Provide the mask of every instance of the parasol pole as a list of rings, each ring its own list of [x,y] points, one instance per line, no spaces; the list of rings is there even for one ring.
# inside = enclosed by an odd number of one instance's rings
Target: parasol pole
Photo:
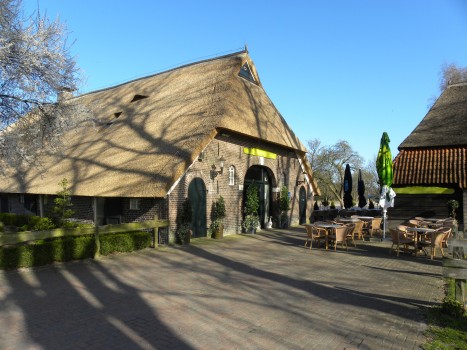
[[[384,208],[383,211],[383,236],[382,241],[385,241],[386,225],[386,220],[387,208]]]

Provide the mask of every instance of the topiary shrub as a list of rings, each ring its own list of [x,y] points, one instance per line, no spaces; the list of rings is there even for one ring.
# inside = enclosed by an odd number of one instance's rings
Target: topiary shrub
[[[50,218],[40,218],[40,220],[38,220],[32,228],[33,231],[42,231],[51,230],[55,228],[55,226],[53,222]]]

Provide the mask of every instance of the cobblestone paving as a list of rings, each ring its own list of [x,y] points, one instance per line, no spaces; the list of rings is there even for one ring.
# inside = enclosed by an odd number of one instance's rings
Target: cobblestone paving
[[[303,248],[305,231],[300,228],[279,231],[272,230],[253,235],[232,236],[219,240],[195,240],[190,246],[149,249],[130,254],[122,254],[100,259],[66,263],[16,271],[0,271],[0,349],[417,349],[425,340],[423,333],[426,328],[422,310],[440,301],[443,296],[440,260],[432,261],[428,258],[388,254],[389,242],[357,242],[357,247],[335,251]]]

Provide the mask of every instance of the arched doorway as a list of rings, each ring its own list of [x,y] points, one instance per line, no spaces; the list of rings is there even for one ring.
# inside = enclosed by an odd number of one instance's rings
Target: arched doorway
[[[260,205],[258,214],[259,216],[261,227],[264,228],[269,218],[272,214],[272,198],[271,194],[272,190],[272,185],[271,187],[273,176],[271,170],[266,167],[262,166],[256,166],[256,165],[249,168],[245,176],[244,182],[243,197],[243,205],[246,200],[246,193],[249,186],[254,181],[258,187],[259,193],[259,197]]]
[[[304,186],[301,186],[299,193],[299,223],[301,224],[305,224],[306,222],[306,209],[307,205],[306,194],[306,190]]]
[[[188,197],[193,210],[192,227],[192,233],[193,237],[205,237],[207,233],[206,208],[206,188],[204,182],[201,178],[194,178],[190,183],[188,189]]]

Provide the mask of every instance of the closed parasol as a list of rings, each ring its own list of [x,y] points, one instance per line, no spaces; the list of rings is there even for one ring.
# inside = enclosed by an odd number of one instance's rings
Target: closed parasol
[[[358,206],[361,208],[365,207],[367,203],[367,201],[364,194],[365,194],[365,186],[364,182],[362,178],[361,169],[359,169],[359,173],[357,185],[358,199]]]
[[[344,195],[343,199],[344,203],[344,207],[347,209],[351,208],[353,205],[353,201],[351,193],[352,191],[352,177],[350,168],[349,164],[347,164],[345,169],[344,178]]]

